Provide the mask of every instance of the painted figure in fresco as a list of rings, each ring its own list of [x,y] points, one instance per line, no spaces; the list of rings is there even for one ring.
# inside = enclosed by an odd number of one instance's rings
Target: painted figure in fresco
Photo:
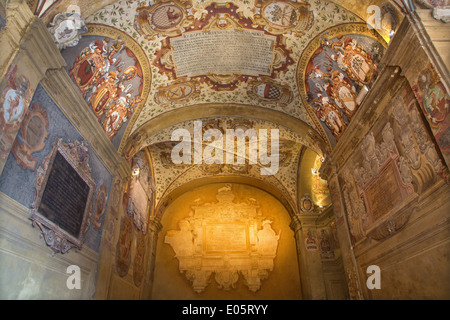
[[[318,248],[316,240],[315,235],[313,237],[312,231],[309,229],[308,228],[307,235],[307,236],[305,240],[306,250],[310,251],[314,251]]]
[[[122,277],[127,275],[129,268],[131,260],[130,254],[131,250],[131,246],[133,241],[133,228],[131,223],[131,219],[128,217],[124,217],[121,222],[121,226],[120,230],[119,239],[117,244],[116,255],[116,266],[118,274]]]
[[[139,64],[134,60],[134,65],[124,66],[124,59],[133,55],[129,49],[125,47],[125,41],[120,38],[113,40],[105,37],[102,41],[98,39],[92,42],[81,51],[80,55],[75,58],[75,62],[69,70],[70,75],[74,80],[81,92],[84,98],[95,114],[109,138],[112,139],[124,122],[128,120],[137,104],[142,101],[140,97],[135,95],[131,96],[133,85],[129,82],[139,75]]]
[[[334,258],[334,249],[330,240],[330,237],[328,233],[325,229],[321,229],[321,233],[319,237],[320,239],[321,257],[324,258]]]
[[[105,185],[101,185],[101,186],[97,192],[97,196],[95,204],[95,214],[91,215],[93,227],[97,230],[101,228],[102,223],[101,218],[105,213],[107,198],[107,193]]]
[[[439,85],[435,85],[428,89],[428,91],[424,97],[424,106],[427,112],[427,117],[434,126],[438,124],[446,119],[449,112],[450,105],[450,101],[443,90]]]
[[[340,68],[344,70],[351,79],[362,85],[366,84],[367,85],[371,83],[377,73],[377,66],[374,62],[371,54],[367,52],[358,44],[357,40],[350,37],[345,37],[340,41],[332,43],[331,47],[337,54],[333,56]]]
[[[137,242],[135,258],[133,270],[133,277],[134,283],[138,286],[140,286],[142,282],[144,274],[144,268],[145,246],[145,235],[139,233]]]
[[[336,103],[340,107],[350,120],[352,116],[356,111],[357,107],[356,98],[356,89],[348,78],[345,77],[341,72],[337,71],[333,71],[331,79],[331,86],[328,86],[327,89],[328,94]]]
[[[365,209],[364,202],[358,195],[357,191],[354,186],[352,182],[352,175],[349,170],[345,170],[343,174],[344,183],[342,188],[344,199],[346,205],[346,209],[348,221],[350,227],[350,231],[352,236],[352,242],[360,240],[364,235],[364,231],[363,224],[367,222]]]
[[[332,132],[332,134],[336,137],[337,141],[341,135],[342,135],[344,131],[346,126],[337,106],[329,101],[329,97],[323,97],[319,94],[320,103],[315,103],[318,107],[317,111],[317,115],[320,120],[323,121]]]
[[[110,137],[114,136],[119,129],[122,123],[128,120],[131,116],[131,109],[138,103],[143,100],[140,97],[134,98],[129,94],[124,97],[122,96],[118,98],[116,97],[110,105],[109,109],[106,113],[105,118],[103,123],[103,127],[106,134]]]
[[[120,250],[120,254],[119,259],[124,260],[125,260],[128,255],[128,253],[130,249],[131,242],[131,238],[128,232],[124,232],[121,234],[120,241],[120,246],[119,244]]]
[[[24,76],[17,76],[17,65],[12,64],[9,68],[5,77],[7,80],[7,85],[0,96],[0,158],[4,158],[8,155],[13,143],[13,141],[25,116],[32,97],[32,91],[30,88],[29,80]]]
[[[412,87],[412,89],[429,124],[434,135],[445,158],[448,158],[450,153],[450,117],[448,117],[450,106],[450,98],[444,86],[441,81],[439,76],[430,63],[421,73]]]
[[[123,153],[124,156],[127,161],[131,159],[134,155],[140,148],[142,143],[143,143],[146,138],[146,136],[139,133],[137,133],[128,143]]]
[[[15,65],[11,65],[7,73],[6,77],[8,80],[8,85],[3,92],[2,97],[2,101],[3,117],[7,125],[8,124],[13,124],[21,118],[24,114],[30,99],[29,95],[29,82],[27,78],[23,76],[18,77],[16,76],[17,66]]]
[[[358,109],[357,99],[359,90],[370,87],[378,72],[377,64],[380,55],[383,51],[383,47],[374,39],[361,35],[354,34],[334,36],[326,32],[320,39],[320,44],[310,59],[305,69],[305,83],[307,90],[308,99],[312,104],[318,117],[331,132],[334,137],[338,140]]]

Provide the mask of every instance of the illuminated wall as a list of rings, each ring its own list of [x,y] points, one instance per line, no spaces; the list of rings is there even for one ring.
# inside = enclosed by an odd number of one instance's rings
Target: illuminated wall
[[[301,299],[301,293],[296,248],[293,231],[289,227],[291,220],[286,210],[279,201],[267,193],[253,187],[237,184],[230,185],[220,184],[210,184],[185,193],[178,198],[166,208],[161,221],[163,227],[159,235],[153,286],[152,299]],[[255,216],[252,221],[271,221],[270,227],[279,238],[275,257],[273,261],[273,270],[267,272],[266,277],[262,277],[260,288],[253,293],[243,273],[239,271],[239,277],[232,285],[224,286],[224,282],[216,278],[215,272],[211,274],[203,291],[199,293],[194,292],[193,282],[187,279],[188,273],[180,274],[180,260],[176,258],[173,247],[164,240],[181,228],[178,222],[192,219],[199,208],[220,206],[221,201],[229,201],[215,196],[219,194],[227,194],[232,198],[233,206],[253,206],[257,207]],[[264,223],[258,223],[257,231],[261,231]],[[228,258],[231,262],[234,258],[233,253],[229,253]],[[230,244],[224,243],[224,249]],[[231,192],[227,190],[231,185]],[[236,230],[236,237],[240,232]],[[222,221],[216,221],[217,225]]]

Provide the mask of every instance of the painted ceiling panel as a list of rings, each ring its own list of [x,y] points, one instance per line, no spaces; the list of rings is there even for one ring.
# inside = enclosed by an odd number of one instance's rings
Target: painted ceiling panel
[[[181,181],[185,182],[210,176],[225,176],[236,175],[276,183],[291,199],[295,199],[297,187],[296,176],[301,148],[305,146],[313,150],[317,149],[312,139],[307,139],[280,125],[256,119],[225,117],[221,118],[209,118],[186,121],[167,128],[148,138],[146,142],[154,163],[156,183],[156,201],[158,202],[167,191],[180,185]],[[246,165],[228,165],[224,159],[223,164],[211,165],[202,164],[198,165],[179,164],[175,165],[171,159],[171,151],[180,141],[172,141],[172,133],[178,129],[187,129],[193,138],[194,134],[194,121],[201,121],[203,134],[209,129],[217,129],[223,133],[225,142],[227,129],[240,129],[244,130],[253,129],[257,132],[261,129],[271,128],[279,131],[279,154],[280,164],[276,174],[267,176],[261,175],[261,164],[251,165],[247,158]],[[205,141],[203,148],[210,143]],[[248,153],[249,146],[247,141],[246,148]],[[227,146],[224,141],[224,152]]]
[[[381,67],[380,61],[386,49],[390,34],[399,25],[399,7],[397,2],[377,0],[320,1],[252,0],[192,0],[118,1],[104,0],[101,4],[79,3],[88,30],[75,47],[64,49],[62,53],[67,62],[67,70],[115,147],[129,161],[140,150],[147,149],[151,158],[155,181],[155,204],[179,187],[200,178],[233,176],[269,184],[281,191],[290,202],[297,203],[300,169],[311,171],[311,164],[299,165],[305,150],[314,153],[319,160],[327,155],[336,144],[358,108],[363,92],[373,84]],[[280,134],[280,168],[274,175],[261,175],[262,163],[240,165],[222,164],[174,164],[170,154],[177,142],[172,140],[172,132],[182,128],[192,135],[195,121],[202,121],[202,134],[208,129],[226,130],[235,128],[278,129]],[[381,10],[381,21],[375,30],[366,24],[370,4]],[[66,0],[60,0],[53,11],[63,11]],[[316,185],[319,191],[327,183],[318,179]],[[207,143],[201,146],[202,150],[208,147]]]
[[[87,18],[87,23],[99,23],[114,27],[126,33],[141,45],[152,65],[152,84],[150,94],[130,134],[136,131],[148,121],[167,111],[193,104],[206,103],[236,103],[262,106],[283,112],[302,120],[314,128],[317,124],[304,107],[299,95],[296,80],[296,67],[302,51],[313,38],[329,27],[337,24],[361,21],[357,16],[330,2],[235,1],[231,4],[224,1],[209,1],[185,2],[177,1],[149,3],[145,2],[119,1],[106,7]],[[193,70],[188,68],[186,56],[195,54],[195,62],[204,62]],[[272,61],[266,65],[271,70],[265,70],[260,57],[266,58],[272,55]],[[249,65],[245,73],[234,72],[242,64]],[[253,50],[243,55],[242,50],[248,51],[248,41],[252,41]],[[231,74],[225,74],[223,69],[230,65]],[[239,30],[243,40],[238,40],[235,30]],[[272,43],[271,49],[268,53],[264,46]],[[218,48],[216,52],[211,52],[212,47]]]

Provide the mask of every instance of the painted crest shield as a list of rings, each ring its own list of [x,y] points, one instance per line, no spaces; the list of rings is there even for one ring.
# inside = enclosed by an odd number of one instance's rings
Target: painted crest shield
[[[267,99],[276,100],[280,98],[281,96],[281,90],[277,87],[271,84],[261,84],[256,87],[256,94],[262,98]]]

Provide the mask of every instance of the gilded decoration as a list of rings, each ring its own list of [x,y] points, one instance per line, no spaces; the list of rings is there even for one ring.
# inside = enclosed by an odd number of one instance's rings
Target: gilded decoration
[[[293,98],[293,94],[290,89],[290,85],[281,85],[277,83],[272,79],[263,77],[262,80],[257,80],[249,81],[248,90],[248,95],[260,101],[262,104],[275,102],[282,106],[285,106],[292,102]]]
[[[199,82],[195,80],[187,80],[187,78],[180,78],[173,82],[169,85],[159,87],[157,92],[154,98],[156,103],[163,105],[169,104],[173,102],[181,103],[190,99],[194,99],[199,96],[200,92],[199,86]]]
[[[368,90],[376,78],[379,71],[379,62],[384,53],[386,45],[382,37],[373,30],[369,30],[366,24],[352,23],[354,24],[344,24],[327,29],[313,39],[303,52],[298,65],[297,74],[297,81],[300,95],[311,117],[319,120],[318,124],[321,132],[328,137],[328,142],[333,146],[335,145],[349,124],[361,101],[359,94]]]
[[[293,33],[297,36],[303,36],[307,30],[308,30],[312,27],[314,20],[314,15],[310,7],[311,7],[309,3],[305,1],[294,2],[288,1],[256,0],[255,2],[256,12],[254,16],[254,19],[257,24],[268,27],[268,31],[273,34],[278,34]]]
[[[156,53],[153,63],[159,70],[160,74],[166,74],[171,81],[181,77],[188,77],[197,81],[208,84],[214,91],[231,91],[237,88],[240,82],[246,82],[250,79],[258,82],[258,76],[263,75],[273,77],[279,73],[286,72],[288,66],[294,63],[290,56],[291,51],[286,48],[285,39],[279,34],[273,34],[267,31],[264,26],[255,25],[252,20],[238,13],[238,7],[231,3],[223,4],[214,3],[205,8],[201,19],[196,19],[194,24],[177,37],[169,37],[162,41],[162,46]],[[292,101],[292,94],[285,92],[288,88],[283,87],[277,98],[270,97],[275,102],[280,99],[286,104]],[[208,51],[212,56],[205,60],[204,51]],[[238,54],[241,59],[234,59]],[[262,99],[270,98],[263,95]],[[280,85],[273,86],[274,90]]]
[[[147,39],[151,40],[158,36],[163,36],[167,37],[180,35],[183,28],[189,28],[194,22],[194,18],[192,12],[192,5],[190,1],[163,1],[157,0],[151,5],[146,5],[145,1],[140,3],[137,8],[134,23],[136,30]]]
[[[114,28],[103,25],[87,24],[87,32],[82,36],[93,40],[79,52],[70,68],[69,73],[80,90],[83,96],[101,124],[107,136],[111,139],[116,135],[123,125],[127,125],[118,149],[120,153],[125,145],[128,136],[134,123],[139,115],[150,91],[151,75],[148,59],[141,46],[126,34]]]
[[[316,156],[316,160],[314,161],[314,165],[311,169],[312,173],[312,188],[311,186],[312,199],[315,204],[320,207],[325,207],[331,203],[330,198],[330,193],[328,187],[328,182],[320,177],[320,169],[322,165],[323,161],[325,161],[324,157]]]
[[[125,42],[120,38],[113,40],[109,38],[93,40],[88,46],[81,50],[70,69],[70,75],[74,80],[88,104],[91,108],[98,120],[102,125],[105,132],[110,139],[115,135],[124,122],[126,122],[133,112],[137,104],[142,101],[139,91],[136,96],[129,93],[133,88],[133,84],[141,90],[141,81],[132,81],[134,78],[141,79],[142,75],[141,67],[134,56],[125,46]],[[124,52],[134,60],[134,65],[124,66],[118,64],[126,57]]]
[[[243,277],[249,290],[255,292],[259,290],[263,280],[267,278],[273,269],[280,235],[272,227],[272,221],[266,217],[258,210],[259,206],[255,199],[250,198],[245,202],[236,203],[232,201],[235,197],[230,184],[217,190],[216,203],[207,203],[201,204],[195,203],[191,206],[192,210],[189,216],[179,221],[179,230],[169,230],[165,237],[165,243],[171,246],[179,263],[179,270],[191,281],[194,291],[198,293],[205,291],[209,284],[212,273],[219,289],[228,290],[234,289],[241,275]]]
[[[149,121],[165,113],[189,106],[210,103],[231,103],[243,105],[248,104],[282,112],[301,120],[315,129],[316,125],[303,105],[296,87],[296,66],[302,51],[317,34],[336,24],[361,21],[355,14],[331,2],[307,1],[253,1],[239,0],[231,2],[221,1],[183,1],[143,1],[137,2],[117,1],[99,10],[87,18],[88,23],[100,23],[121,30],[139,43],[151,63],[152,83],[151,97],[147,100],[139,117],[132,128],[132,133],[144,128]],[[278,85],[289,85],[292,93],[292,101],[288,103],[280,103],[276,100],[261,100],[248,94],[249,81],[262,81],[261,77],[268,77]],[[174,82],[181,78],[198,81],[199,95],[188,96],[180,91],[173,97],[185,96],[185,99],[165,101],[164,89],[175,84],[189,92],[190,88]],[[173,21],[169,26],[169,17],[163,22],[152,23],[151,9],[161,15],[169,15]],[[142,23],[155,32],[150,39],[137,25],[141,13]],[[186,16],[180,15],[180,7]],[[210,48],[221,48],[216,50]]]

